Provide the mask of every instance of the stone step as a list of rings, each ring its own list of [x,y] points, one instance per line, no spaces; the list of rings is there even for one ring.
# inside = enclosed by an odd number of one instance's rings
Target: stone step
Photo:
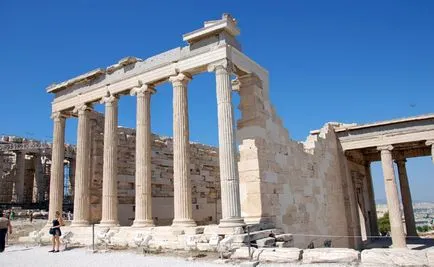
[[[273,237],[268,237],[264,238],[256,240],[256,244],[258,248],[267,248],[274,247],[276,243],[276,239]]]
[[[250,233],[250,241],[256,241],[256,240],[268,237],[282,234],[282,230],[278,229],[266,229],[268,230],[264,230],[253,232]],[[233,242],[236,243],[248,243],[249,241],[249,239],[248,234],[240,234],[236,235],[233,235]]]

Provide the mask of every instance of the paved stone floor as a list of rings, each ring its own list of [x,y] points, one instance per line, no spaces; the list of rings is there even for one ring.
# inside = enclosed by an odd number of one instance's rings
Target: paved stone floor
[[[432,238],[407,238],[406,241],[407,243],[407,247],[414,250],[421,250],[428,249],[434,247],[434,239]],[[387,248],[391,246],[392,244],[391,238],[386,238],[382,237],[384,238],[379,238],[373,242],[367,245],[367,248]]]

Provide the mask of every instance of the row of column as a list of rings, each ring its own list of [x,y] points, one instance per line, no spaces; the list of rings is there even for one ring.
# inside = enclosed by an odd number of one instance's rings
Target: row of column
[[[43,168],[41,160],[41,156],[37,154],[33,154],[34,160],[34,172],[32,181],[30,182],[32,186],[31,192],[26,192],[25,188],[26,172],[26,152],[22,151],[15,151],[15,166],[16,172],[14,177],[15,191],[15,203],[22,203],[29,202],[36,203],[44,200],[44,191],[42,190],[43,174]]]
[[[401,217],[400,204],[393,166],[392,152],[393,146],[391,145],[377,147],[381,152],[381,160],[384,178],[386,195],[389,214],[393,247],[406,247],[406,243],[402,221]],[[400,186],[407,236],[412,237],[416,237],[417,235],[411,196],[408,180],[406,166],[406,160],[403,158],[399,158],[395,160],[397,166]],[[427,141],[426,144],[432,146],[432,150],[434,150],[433,141]]]
[[[222,199],[222,219],[219,226],[228,227],[243,225],[244,221],[241,217],[238,172],[236,162],[235,135],[230,76],[231,71],[229,63],[225,61],[208,67],[210,71],[216,71],[216,79],[219,141],[220,172]],[[168,79],[173,84],[173,137],[174,169],[174,215],[173,226],[195,226],[192,213],[191,187],[189,161],[189,131],[187,85],[191,78],[188,74],[181,73]],[[150,109],[150,100],[155,91],[152,85],[143,85],[139,88],[134,88],[130,93],[137,96],[136,137],[136,197],[135,220],[133,226],[137,227],[152,226],[153,222],[152,216],[151,163],[151,149],[152,143]],[[118,225],[117,208],[117,142],[118,98],[108,93],[101,101],[105,106],[103,181],[102,214],[101,225],[110,226]],[[74,215],[73,226],[87,226],[89,222],[90,140],[89,105],[84,104],[74,109],[78,114],[77,145],[74,202]],[[50,196],[49,220],[53,219],[56,211],[61,211],[62,202],[63,168],[63,153],[65,118],[61,113],[54,113],[53,117],[54,123],[52,165]]]

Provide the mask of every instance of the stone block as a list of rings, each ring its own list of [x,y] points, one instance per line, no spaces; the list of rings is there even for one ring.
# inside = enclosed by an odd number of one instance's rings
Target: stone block
[[[276,243],[276,247],[281,248],[286,248],[293,247],[293,243],[292,241],[288,241],[284,242],[281,241],[277,242]]]
[[[231,259],[250,259],[249,252],[249,251],[248,247],[241,247],[237,249],[236,249],[234,253],[231,255]],[[255,253],[256,249],[252,247],[251,246],[251,251],[252,257]]]
[[[394,249],[373,249],[363,250],[361,254],[361,261],[364,266],[380,266],[384,265],[403,266],[428,266],[428,261],[427,254],[425,251],[417,250],[411,250],[403,248],[398,250],[398,248]]]
[[[281,233],[281,231],[276,229],[266,229],[268,230],[263,230],[251,233],[250,234],[250,241],[254,241],[260,239],[268,237],[270,237],[270,235],[279,234]],[[249,239],[248,234],[242,234],[238,235],[234,235],[234,242],[243,243],[249,242],[248,241]]]
[[[256,245],[257,243],[258,248],[273,247],[274,246],[276,241],[275,238],[271,237],[267,237],[265,238],[264,238],[256,240]]]
[[[254,259],[259,261],[262,262],[267,262],[288,263],[294,263],[299,261],[301,257],[301,251],[303,250],[296,248],[265,248],[261,249],[257,249],[254,254]]]
[[[352,249],[342,248],[318,248],[316,249],[307,249],[303,251],[302,258],[303,263],[348,263],[359,262],[360,252]]]
[[[277,242],[281,242],[292,241],[293,239],[293,238],[292,234],[280,234],[275,236]]]

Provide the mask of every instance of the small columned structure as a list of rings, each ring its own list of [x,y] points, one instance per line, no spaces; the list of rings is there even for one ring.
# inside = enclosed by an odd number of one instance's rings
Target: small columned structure
[[[380,146],[377,148],[381,153],[381,161],[383,172],[387,202],[388,209],[389,213],[391,232],[393,247],[396,248],[406,248],[406,242],[404,234],[403,226],[401,217],[400,204],[393,166],[392,153],[393,145],[387,145],[385,146]]]
[[[193,76],[208,71],[215,72],[216,78],[219,143],[219,152],[222,206],[222,216],[220,227],[237,227],[245,224],[241,216],[239,176],[237,166],[235,134],[230,78],[232,74],[239,76],[251,74],[261,80],[264,85],[264,91],[268,91],[268,72],[241,52],[241,47],[236,38],[239,34],[236,20],[228,14],[224,14],[221,19],[205,22],[202,28],[183,35],[183,40],[189,42],[187,46],[173,49],[144,60],[133,57],[124,58],[117,63],[104,69],[97,69],[64,82],[47,87],[47,92],[56,94],[52,106],[53,112],[70,112],[74,107],[83,103],[90,105],[101,101],[105,106],[102,206],[101,226],[118,226],[117,179],[117,135],[118,97],[129,93],[137,97],[137,113],[135,188],[135,216],[133,225],[137,227],[153,226],[151,178],[151,146],[152,142],[150,122],[150,99],[156,86],[169,81],[173,87],[174,200],[174,213],[173,226],[195,226],[192,207],[192,193],[190,172],[189,131],[187,84]],[[77,154],[75,189],[79,184],[80,175],[85,175],[86,163],[78,164],[81,156],[83,161],[86,156]],[[74,215],[82,213],[83,205],[79,203],[80,197],[90,199],[88,190],[82,189],[82,197],[76,189],[74,204],[77,208]],[[84,213],[82,217],[88,217]]]

